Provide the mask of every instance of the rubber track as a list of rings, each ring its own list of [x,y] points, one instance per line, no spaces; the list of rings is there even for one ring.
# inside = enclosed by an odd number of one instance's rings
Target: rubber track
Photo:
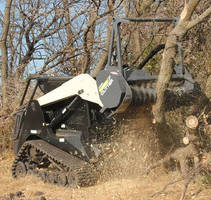
[[[12,168],[12,175],[15,179],[17,177],[16,172],[16,167],[18,162],[23,160],[25,157],[25,152],[28,148],[33,147],[35,148],[42,153],[48,158],[61,166],[62,169],[67,169],[63,171],[65,172],[63,173],[67,173],[70,169],[79,181],[79,186],[86,186],[95,184],[97,180],[97,173],[93,165],[90,164],[85,161],[81,160],[81,159],[74,156],[65,152],[58,148],[42,140],[31,140],[33,141],[28,141],[24,143],[19,152],[13,163]]]

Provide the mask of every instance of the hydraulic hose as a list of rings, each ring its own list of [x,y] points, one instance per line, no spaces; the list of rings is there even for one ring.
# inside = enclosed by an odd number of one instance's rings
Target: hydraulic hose
[[[156,54],[160,51],[165,48],[165,44],[159,44],[159,45],[155,47],[143,61],[139,64],[137,68],[140,69],[142,69],[149,60]]]

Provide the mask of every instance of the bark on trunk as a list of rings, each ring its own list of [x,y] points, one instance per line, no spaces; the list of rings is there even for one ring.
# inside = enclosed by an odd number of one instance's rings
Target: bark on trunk
[[[98,10],[95,8],[94,8],[90,11],[89,18],[89,22],[86,29],[84,30],[83,47],[84,45],[85,54],[83,66],[82,71],[82,73],[86,73],[89,69],[92,59],[91,61],[92,54],[94,43],[95,31],[97,15],[98,15]]]
[[[108,19],[107,34],[106,51],[103,54],[100,60],[99,60],[97,65],[92,73],[92,76],[95,78],[99,71],[100,71],[104,68],[107,62],[108,52],[109,47],[110,43],[110,40],[112,28],[112,21],[114,13],[115,12],[111,12],[108,16]],[[114,10],[114,7],[115,1],[110,1],[112,0],[108,1],[108,11]]]
[[[2,56],[1,75],[2,93],[2,103],[3,107],[5,107],[7,102],[7,87],[8,69],[8,58],[7,41],[8,34],[10,22],[10,12],[12,1],[13,0],[7,0],[6,3],[6,5],[4,13],[3,30],[2,29],[1,41],[0,43]]]
[[[155,116],[155,121],[158,123],[165,123],[164,110],[164,94],[168,86],[168,84],[170,80],[173,69],[174,63],[174,59],[176,55],[176,48],[177,40],[181,40],[183,36],[187,33],[188,30],[200,22],[211,13],[211,7],[209,8],[202,14],[195,19],[191,20],[192,15],[196,7],[200,1],[201,0],[189,0],[187,3],[185,0],[185,6],[180,16],[180,18],[176,26],[171,32],[168,37],[167,40],[164,51],[163,56],[161,67],[156,88],[157,95],[157,99],[156,103],[153,108],[154,118]]]
[[[172,32],[169,36],[166,43],[165,48],[163,55],[162,63],[158,79],[156,88],[157,94],[157,100],[155,105],[153,108],[154,115],[156,122],[158,122],[160,123],[164,121],[164,93],[168,86],[169,81],[173,70],[174,58],[176,54],[176,48],[175,50],[176,44],[176,36],[174,35],[174,31],[172,31]]]
[[[63,0],[64,8],[64,13],[65,19],[67,26],[66,24],[65,28],[68,44],[69,49],[68,47],[68,49],[69,53],[70,51],[69,56],[73,58],[70,59],[70,65],[72,73],[73,74],[77,74],[78,70],[76,66],[76,58],[74,57],[75,53],[74,42],[74,33],[72,31],[71,25],[70,12],[69,8],[71,5],[71,4],[69,5],[68,0]]]

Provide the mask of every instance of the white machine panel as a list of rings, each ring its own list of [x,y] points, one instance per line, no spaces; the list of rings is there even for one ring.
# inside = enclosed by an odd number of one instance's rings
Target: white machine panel
[[[73,96],[78,95],[83,99],[97,104],[102,107],[103,107],[103,105],[101,101],[99,96],[97,87],[96,80],[92,78],[89,74],[81,74],[77,76],[66,82],[57,88],[37,99],[38,101],[41,106],[47,105],[60,101]]]

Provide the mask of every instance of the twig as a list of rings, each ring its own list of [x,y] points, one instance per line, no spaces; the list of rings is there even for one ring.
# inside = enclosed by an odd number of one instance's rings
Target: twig
[[[180,200],[184,200],[185,195],[189,184],[195,176],[190,176],[186,182],[185,184],[181,195]]]
[[[200,163],[197,167],[198,168],[195,168],[193,173],[192,176],[188,177],[188,178],[185,184],[184,183],[184,187],[181,195],[180,200],[184,200],[185,195],[188,187],[190,183],[194,178],[200,171],[201,167]]]
[[[164,192],[170,184],[171,185],[172,185],[185,179],[185,177],[182,177],[174,181],[169,182],[160,190],[148,196],[152,198],[153,197]]]
[[[168,182],[162,189],[148,196],[151,198],[152,198],[157,195],[163,193],[168,187],[169,186],[181,181],[187,179],[186,184],[185,182],[184,188],[182,192],[182,196],[181,194],[180,200],[184,200],[185,194],[187,190],[189,184],[200,171],[201,169],[201,164],[203,163],[199,163],[197,167],[192,170],[185,176],[183,176],[179,178],[176,180]]]

